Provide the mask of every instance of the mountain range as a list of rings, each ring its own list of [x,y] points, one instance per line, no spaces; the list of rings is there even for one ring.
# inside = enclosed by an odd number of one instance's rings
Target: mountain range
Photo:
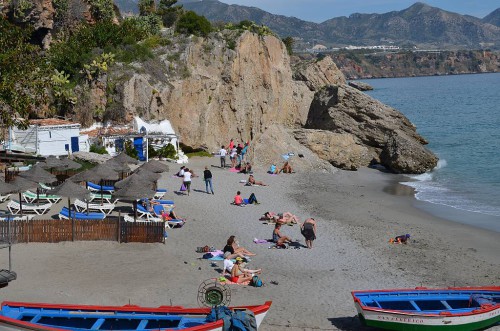
[[[250,20],[269,27],[281,37],[292,36],[296,41],[296,48],[309,48],[316,44],[322,44],[328,47],[341,47],[349,45],[364,46],[384,45],[391,44],[396,46],[439,49],[476,49],[483,48],[500,49],[500,7],[482,19],[468,15],[463,15],[447,11],[418,2],[406,9],[382,14],[365,14],[355,13],[347,17],[343,16],[330,19],[320,23],[309,22],[293,17],[272,14],[255,7],[251,7],[236,5],[229,5],[216,0],[182,0],[178,2],[186,9],[192,10],[212,21],[237,22],[244,20]],[[115,0],[117,4],[122,10],[136,0]]]

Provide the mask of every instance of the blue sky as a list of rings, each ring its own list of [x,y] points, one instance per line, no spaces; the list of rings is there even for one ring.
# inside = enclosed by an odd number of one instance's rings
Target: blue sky
[[[293,16],[307,21],[320,22],[334,17],[343,16],[348,16],[353,13],[383,13],[407,8],[417,1],[415,0],[218,0],[225,3],[256,7],[275,14],[279,14],[287,16]],[[500,1],[496,0],[428,0],[423,2],[429,5],[453,12],[475,16],[481,18],[500,7]]]

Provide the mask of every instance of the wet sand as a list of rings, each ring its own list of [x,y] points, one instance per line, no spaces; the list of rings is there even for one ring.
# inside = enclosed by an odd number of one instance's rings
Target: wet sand
[[[12,248],[13,270],[18,273],[18,279],[2,290],[2,300],[121,305],[131,303],[145,306],[174,305],[197,306],[197,288],[202,281],[219,276],[222,260],[214,266],[195,252],[196,247],[207,245],[222,248],[230,235],[236,235],[240,244],[257,254],[248,265],[252,268],[263,268],[264,287],[258,288],[232,285],[232,305],[258,304],[270,299],[274,303],[260,330],[368,330],[359,324],[350,294],[352,290],[426,286],[431,287],[496,285],[500,284],[500,233],[436,218],[417,208],[410,188],[397,184],[398,177],[371,169],[362,169],[356,172],[339,171],[334,174],[312,173],[271,176],[258,169],[254,176],[270,186],[248,187],[239,182],[247,176],[212,166],[215,195],[206,194],[202,178],[194,178],[190,197],[176,192],[182,183],[180,179],[171,177],[179,168],[170,164],[171,171],[160,180],[159,186],[170,189],[165,198],[175,200],[177,214],[188,219],[184,228],[169,230],[166,244],[120,244],[112,242],[69,242],[57,244],[17,244]],[[283,212],[289,211],[299,216],[301,222],[312,215],[318,222],[318,237],[311,251],[305,248],[283,250],[269,249],[269,244],[253,244],[253,238],[271,239],[273,225],[265,225],[257,219],[267,211]],[[262,204],[243,207],[229,205],[238,189],[246,199],[253,191]],[[193,159],[188,166],[201,175],[204,165],[218,165],[218,158]],[[388,244],[390,237],[407,233],[412,234],[409,245]],[[285,226],[281,232],[304,243],[297,226]],[[6,267],[7,251],[0,253],[1,266]],[[500,330],[499,325],[490,330]]]

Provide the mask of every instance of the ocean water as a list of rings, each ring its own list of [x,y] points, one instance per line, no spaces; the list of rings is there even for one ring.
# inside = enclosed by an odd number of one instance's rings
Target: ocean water
[[[403,184],[416,188],[416,199],[474,214],[491,223],[481,226],[492,229],[500,229],[500,73],[485,74],[381,79],[365,80],[375,89],[367,94],[399,110],[417,126],[417,131],[429,141],[427,147],[441,158],[436,168],[428,173],[410,177],[409,181]]]

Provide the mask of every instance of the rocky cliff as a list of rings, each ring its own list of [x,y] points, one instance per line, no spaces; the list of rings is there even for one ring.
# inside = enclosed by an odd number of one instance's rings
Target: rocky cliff
[[[253,160],[257,165],[267,165],[272,162],[279,162],[281,154],[291,152],[304,157],[295,157],[293,162],[300,168],[318,168],[331,171],[331,165],[345,169],[354,170],[376,160],[388,166],[395,172],[419,173],[432,169],[438,160],[421,146],[427,141],[416,133],[415,127],[399,112],[348,86],[343,75],[330,58],[297,63],[291,68],[289,56],[282,42],[273,36],[261,36],[246,31],[240,35],[230,35],[237,43],[233,51],[228,45],[228,36],[222,33],[207,39],[192,37],[174,42],[176,46],[159,49],[156,58],[133,68],[117,70],[109,76],[116,86],[115,90],[114,119],[124,119],[135,113],[149,120],[168,118],[181,137],[182,142],[193,147],[202,147],[214,152],[233,137],[237,141],[251,141]],[[405,136],[405,141],[414,142],[410,149],[419,153],[398,153],[391,149],[391,157],[381,158],[382,154],[391,137]],[[403,150],[402,145],[393,143],[398,152]],[[412,160],[425,158],[425,162]]]

